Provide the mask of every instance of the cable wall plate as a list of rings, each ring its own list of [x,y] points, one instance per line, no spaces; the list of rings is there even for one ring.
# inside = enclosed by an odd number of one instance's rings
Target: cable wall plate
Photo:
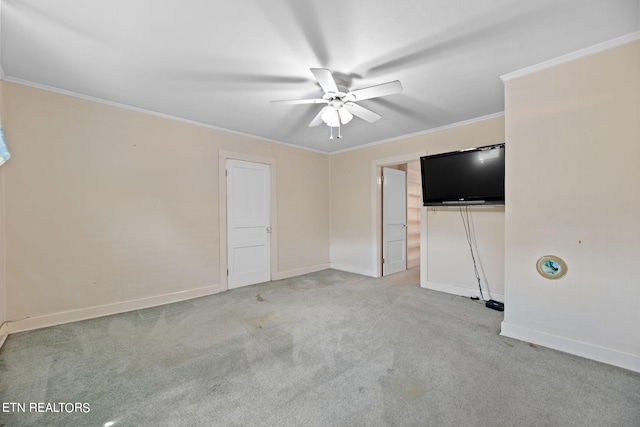
[[[556,256],[552,255],[545,255],[538,260],[536,264],[536,268],[539,274],[548,279],[554,280],[559,279],[565,276],[567,272],[567,266],[565,262],[560,258]]]

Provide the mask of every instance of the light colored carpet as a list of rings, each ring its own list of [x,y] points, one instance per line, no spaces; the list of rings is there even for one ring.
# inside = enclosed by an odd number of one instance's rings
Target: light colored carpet
[[[419,288],[417,269],[378,280],[331,269],[317,273],[243,288],[180,303],[11,335],[0,352],[0,395],[2,402],[77,402],[90,404],[89,413],[0,413],[0,426],[103,426],[110,421],[115,426],[573,426],[640,426],[640,374],[499,336],[502,315],[468,299]]]

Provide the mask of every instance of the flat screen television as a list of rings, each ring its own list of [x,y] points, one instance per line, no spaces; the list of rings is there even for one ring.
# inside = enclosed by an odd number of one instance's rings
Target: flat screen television
[[[458,206],[481,205],[505,205],[505,144],[499,144],[421,157],[422,192],[424,206]]]

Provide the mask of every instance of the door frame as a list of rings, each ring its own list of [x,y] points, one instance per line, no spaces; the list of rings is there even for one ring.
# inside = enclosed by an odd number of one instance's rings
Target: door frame
[[[219,217],[219,257],[220,285],[223,291],[228,290],[227,269],[228,265],[227,252],[228,248],[227,233],[227,193],[226,164],[227,160],[238,160],[255,163],[266,164],[270,165],[270,173],[271,189],[270,193],[271,201],[271,207],[270,211],[271,217],[270,265],[270,280],[274,280],[277,275],[278,256],[277,253],[277,238],[278,234],[277,221],[277,188],[276,184],[277,180],[276,160],[272,158],[246,154],[242,153],[221,150],[219,151],[218,178],[219,184],[218,189]]]
[[[426,150],[422,153],[418,152],[377,159],[372,160],[371,165],[371,198],[372,204],[371,208],[372,220],[372,242],[375,270],[375,277],[378,278],[382,277],[382,182],[381,178],[382,174],[382,168],[386,166],[393,166],[398,164],[407,163],[418,160],[423,156],[427,154]]]

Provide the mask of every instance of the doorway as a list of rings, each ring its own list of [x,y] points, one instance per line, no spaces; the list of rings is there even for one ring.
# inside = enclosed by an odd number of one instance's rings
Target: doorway
[[[423,215],[422,208],[421,179],[420,164],[419,159],[422,153],[403,155],[384,159],[380,159],[372,161],[372,173],[377,184],[372,187],[373,215],[375,253],[377,254],[376,263],[377,278],[391,273],[391,269],[385,268],[387,263],[387,254],[383,242],[385,234],[384,230],[383,209],[384,198],[383,193],[383,168],[401,170],[406,173],[406,196],[405,201],[406,205],[405,216],[406,233],[405,244],[405,269],[420,268],[422,276],[423,270],[421,264],[422,259],[421,238],[421,220]]]

